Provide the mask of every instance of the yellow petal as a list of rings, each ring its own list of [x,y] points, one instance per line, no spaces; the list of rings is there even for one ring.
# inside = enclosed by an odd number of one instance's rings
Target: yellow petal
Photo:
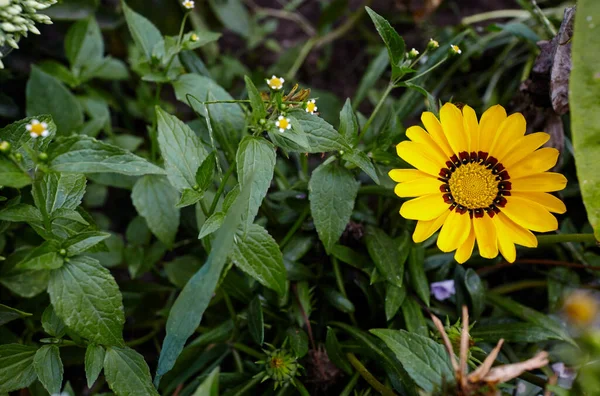
[[[560,152],[554,148],[547,147],[538,150],[510,168],[508,172],[511,178],[519,178],[544,172],[553,167],[556,163]]]
[[[421,220],[418,221],[413,235],[413,242],[418,243],[423,242],[433,235],[442,225],[448,216],[451,210],[446,210],[438,217],[432,220],[425,221]]]
[[[526,123],[525,119],[521,113],[514,113],[507,117],[500,125],[497,132],[491,147],[490,148],[490,155],[493,156],[500,161],[508,153],[518,140],[524,136],[526,129]]]
[[[533,233],[527,229],[522,227],[511,220],[503,213],[499,213],[492,218],[496,227],[497,233],[499,240],[501,235],[509,238],[514,243],[527,247],[537,247],[538,242],[537,239]]]
[[[463,126],[465,133],[467,137],[468,149],[469,152],[474,151],[478,151],[479,143],[479,129],[477,117],[475,112],[469,105],[465,105],[462,110],[463,116]]]
[[[541,205],[551,212],[556,213],[562,214],[566,212],[566,207],[563,201],[553,195],[543,192],[518,192],[514,191],[516,192],[512,192],[512,196],[515,196],[530,200]]]
[[[484,216],[480,218],[473,218],[473,225],[481,257],[492,259],[498,255],[496,228],[492,220],[488,215],[484,214]]]
[[[496,105],[491,107],[483,113],[479,123],[479,150],[489,153],[492,143],[500,125],[507,117],[505,109],[501,105]]]
[[[504,214],[516,223],[528,229],[539,232],[548,232],[556,230],[558,227],[557,219],[545,208],[541,205],[523,198],[514,196],[507,197],[507,205],[501,209]]]
[[[433,159],[439,164],[441,168],[449,158],[425,130],[419,126],[412,126],[406,130],[406,136],[414,142],[422,145],[426,147],[428,155]]]
[[[429,177],[431,176],[416,169],[391,169],[388,174],[391,179],[396,182],[402,182],[414,180],[424,177]]]
[[[469,150],[463,125],[463,117],[461,112],[453,103],[447,103],[440,109],[440,118],[443,130],[454,153],[458,155],[460,152]]]
[[[527,191],[550,192],[563,190],[566,186],[567,180],[565,176],[561,174],[552,172],[546,172],[539,174],[516,179],[511,178],[510,181],[512,185],[512,191],[522,191],[529,192]]]
[[[472,228],[469,235],[463,244],[459,246],[455,253],[454,258],[459,264],[463,264],[465,262],[471,257],[474,245],[475,239],[476,239],[474,230]]]
[[[443,212],[449,209],[449,205],[443,201],[441,193],[436,194],[426,195],[404,202],[400,209],[400,214],[407,219],[416,220],[432,220],[443,214]]]
[[[396,186],[394,190],[395,194],[400,197],[416,197],[424,195],[435,194],[441,194],[440,187],[442,184],[442,182],[436,179],[429,176],[415,180],[410,181],[401,183]]]
[[[437,177],[441,169],[441,166],[427,156],[425,148],[423,148],[420,144],[408,141],[403,141],[396,146],[398,156],[411,165],[424,172]]]
[[[437,240],[437,246],[444,252],[449,252],[455,250],[466,241],[471,231],[471,220],[468,214],[460,214],[455,211],[452,211],[444,223]]]
[[[433,113],[429,112],[423,112],[421,117],[421,121],[432,138],[442,149],[446,155],[446,156],[450,157],[454,154],[445,135],[441,124],[437,118]]]
[[[549,134],[542,132],[537,132],[525,136],[517,141],[513,148],[511,150],[501,161],[506,168],[510,168],[512,165],[517,163],[532,153],[538,148],[540,147],[549,140],[550,136]]]
[[[498,246],[500,252],[507,262],[512,263],[516,260],[516,250],[514,244],[508,236],[499,234],[498,237]]]

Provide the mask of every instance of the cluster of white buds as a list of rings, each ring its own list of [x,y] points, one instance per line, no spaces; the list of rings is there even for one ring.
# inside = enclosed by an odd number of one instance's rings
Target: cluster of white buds
[[[35,23],[52,24],[51,19],[46,15],[37,13],[37,11],[47,8],[56,3],[57,0],[0,0],[0,47],[7,45],[13,48],[17,49],[19,39],[23,36],[27,36],[28,31],[35,34],[40,34],[40,31],[36,28]],[[0,59],[4,55],[0,52]],[[0,68],[4,67],[0,61]]]

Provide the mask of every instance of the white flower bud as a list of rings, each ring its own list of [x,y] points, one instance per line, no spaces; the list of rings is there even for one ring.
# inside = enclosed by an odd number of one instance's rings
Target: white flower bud
[[[7,32],[13,32],[18,30],[18,28],[12,24],[8,22],[3,22],[5,23],[0,24],[1,29]]]
[[[29,31],[30,31],[35,34],[39,35],[42,33],[33,25],[31,26],[29,26]]]
[[[15,41],[12,37],[8,37],[7,36],[6,41],[12,48],[17,49],[19,48],[18,43],[17,45],[16,39]]]

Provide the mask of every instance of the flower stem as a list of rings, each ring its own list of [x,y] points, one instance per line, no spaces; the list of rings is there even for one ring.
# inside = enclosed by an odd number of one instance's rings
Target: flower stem
[[[368,370],[356,357],[353,353],[347,353],[346,355],[348,359],[352,365],[369,384],[374,389],[381,394],[385,396],[396,396],[395,392],[384,385],[375,378]]]
[[[547,287],[547,280],[523,280],[525,281],[520,281],[508,284],[502,285],[490,290],[492,292],[499,294],[506,294],[530,288]]]
[[[301,226],[304,221],[308,215],[310,211],[310,209],[308,205],[307,205],[296,221],[289,230],[282,240],[279,245],[280,249],[284,249],[283,248],[291,239],[296,232]]]
[[[235,343],[231,346],[235,349],[242,352],[246,353],[246,354],[258,359],[263,359],[265,358],[265,354],[257,351],[241,343]]]
[[[445,62],[448,58],[448,55],[441,60],[432,66],[428,69],[417,75],[412,77],[411,78],[404,81],[405,82],[409,82],[417,79],[427,74],[435,69]]]
[[[592,243],[600,243],[595,239],[594,234],[551,234],[549,235],[537,235],[538,243],[540,245],[545,245],[552,244],[569,242]]]
[[[340,394],[340,396],[350,396],[355,387],[359,377],[359,371],[355,372],[350,380],[346,386]]]
[[[360,134],[359,133],[358,142],[363,138],[374,119],[377,114],[381,108],[385,100],[389,95],[394,87],[394,83],[390,82],[385,90],[376,106],[371,115],[365,124]]]
[[[342,277],[338,260],[336,258],[332,256],[332,262],[336,280],[337,285],[341,294],[342,294],[344,298],[348,299],[348,297],[345,289],[344,282]],[[349,312],[349,315],[352,322],[357,327],[357,323],[354,315],[353,312]]]
[[[224,190],[227,181],[232,174],[236,167],[236,163],[234,161],[229,167],[222,179],[222,180],[215,195],[213,199],[213,201],[209,210],[209,215],[215,214],[214,213],[220,197]]]

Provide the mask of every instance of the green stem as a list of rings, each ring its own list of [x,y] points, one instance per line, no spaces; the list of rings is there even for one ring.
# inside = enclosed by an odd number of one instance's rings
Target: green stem
[[[278,177],[285,188],[286,190],[290,189],[290,185],[284,173],[276,166],[275,165],[274,172],[277,177]]]
[[[359,377],[359,371],[355,372],[346,386],[340,394],[340,396],[350,396],[355,387]]]
[[[250,103],[250,100],[216,100],[212,101],[197,101],[203,104],[229,104],[246,103]],[[297,101],[282,101],[282,103],[287,104],[302,104],[305,102]],[[267,103],[272,103],[268,100],[265,100],[262,102]]]
[[[348,359],[352,365],[364,379],[368,382],[371,387],[381,394],[385,396],[396,396],[395,392],[378,381],[368,370],[356,357],[353,353],[347,353],[346,355]]]
[[[235,396],[239,396],[244,394],[251,389],[260,383],[265,374],[264,370],[263,372],[260,373],[256,375],[249,381],[238,391],[233,395]]]
[[[152,119],[152,126],[150,131],[149,131],[151,143],[151,157],[152,161],[156,162],[157,160],[158,147],[157,134],[157,116],[155,110]],[[159,105],[160,101],[160,96],[162,87],[162,83],[157,83],[154,101],[154,106]]]
[[[304,221],[310,212],[310,210],[309,206],[306,206],[302,213],[300,215],[292,226],[279,244],[280,249],[284,249],[283,248],[291,239],[295,233],[301,226]]]
[[[293,381],[296,388],[299,392],[301,396],[310,396],[310,394],[303,384],[296,378]]]
[[[153,338],[160,330],[160,328],[157,328],[152,331],[144,336],[126,343],[127,346],[132,347],[140,345],[145,343]]]
[[[223,177],[221,182],[215,195],[213,199],[213,201],[209,210],[210,215],[214,214],[214,212],[218,203],[219,199],[223,192],[227,181],[232,174],[236,167],[236,163],[234,161],[230,166],[227,171]]]
[[[395,196],[392,190],[390,189],[375,185],[366,185],[368,186],[363,186],[359,187],[358,195],[366,195],[371,194],[391,197]]]
[[[499,286],[490,290],[492,292],[499,294],[507,294],[525,289],[543,287],[547,286],[547,280],[522,280],[524,281],[519,281],[512,283]]]
[[[544,245],[569,242],[594,243],[598,243],[593,234],[551,234],[549,235],[537,235],[538,245]]]
[[[237,350],[245,353],[257,359],[263,359],[266,355],[253,349],[241,343],[233,343],[232,347]]]
[[[469,16],[462,19],[461,23],[466,25],[486,21],[490,19],[507,18],[515,18],[526,19],[530,17],[530,13],[528,11],[520,9],[508,9],[506,10],[499,10],[487,12],[482,13]]]
[[[316,38],[308,39],[301,49],[291,68],[289,70],[286,75],[286,78],[289,80],[293,79],[301,66],[304,62],[306,58],[317,42]]]
[[[394,83],[390,82],[381,97],[374,110],[369,118],[365,124],[360,134],[359,133],[358,142],[363,138],[372,122],[382,106],[387,97],[391,92],[394,87]]]
[[[338,260],[334,257],[332,257],[332,262],[336,280],[337,285],[340,292],[343,296],[344,298],[348,299],[348,297],[345,288]],[[354,315],[353,312],[350,312],[349,315],[352,322],[357,327],[357,323]]]
[[[427,74],[435,69],[445,62],[448,58],[448,55],[441,60],[432,66],[428,69],[417,75],[412,77],[411,78],[404,81],[405,82],[409,82],[417,79]]]

